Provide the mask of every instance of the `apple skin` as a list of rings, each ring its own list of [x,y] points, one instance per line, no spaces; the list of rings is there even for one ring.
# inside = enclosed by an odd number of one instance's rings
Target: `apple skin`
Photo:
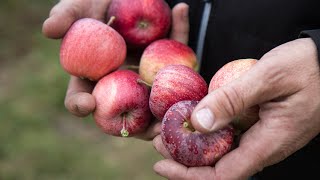
[[[225,85],[234,80],[235,80],[245,73],[255,65],[258,61],[255,59],[239,59],[230,62],[221,67],[214,75],[211,80],[209,85],[209,89],[208,91],[209,93]],[[250,108],[246,110],[241,114],[234,119],[233,122],[234,127],[239,130],[244,131],[251,127],[253,124],[259,120],[259,107],[258,105]]]
[[[139,78],[138,74],[129,70],[118,70],[111,73],[99,80],[94,89],[92,94],[95,98],[96,102],[96,108],[93,114],[96,123],[105,133],[116,136],[133,136],[142,132],[145,130],[151,120],[152,116],[148,105],[149,95],[149,88],[143,84],[137,82]]]
[[[234,130],[230,125],[224,128],[215,132],[205,134],[197,132],[193,128],[191,124],[190,118],[193,110],[199,101],[180,101],[172,106],[166,113],[162,122],[161,138],[166,148],[174,160],[180,163],[190,167],[199,166],[208,166],[213,165],[224,155],[229,152],[232,147],[234,138]]]
[[[118,31],[124,38],[127,43],[129,47],[145,47],[155,40],[164,38],[167,35],[171,25],[171,10],[167,3],[163,0],[112,0],[112,1],[108,9],[106,18],[107,20],[114,16],[115,20],[111,25],[114,29]]]
[[[140,64],[139,73],[142,79],[147,83],[152,84],[155,76],[158,71],[162,68],[167,65],[174,64],[181,64],[189,67],[196,70],[197,66],[197,60],[196,55],[192,49],[186,45],[174,40],[165,39],[161,39],[153,42],[145,49],[141,57]]]
[[[115,70],[123,64],[126,56],[126,45],[124,40],[119,33],[109,26],[97,20],[89,18],[85,18],[76,21],[70,28],[64,37],[61,44],[60,51],[60,62],[64,70],[73,75],[78,77],[85,78],[96,81],[112,71]]]
[[[200,100],[207,95],[208,88],[207,84],[203,78],[197,72],[190,68],[186,66],[182,65],[169,65],[159,70],[155,77],[151,90],[149,102],[150,109],[153,114],[158,120],[162,120],[166,112],[171,106],[177,102],[184,100]]]

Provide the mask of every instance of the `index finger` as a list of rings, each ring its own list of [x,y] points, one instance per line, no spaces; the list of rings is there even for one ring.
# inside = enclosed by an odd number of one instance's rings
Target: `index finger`
[[[73,23],[77,20],[84,17],[96,19],[100,21],[104,21],[105,15],[106,10],[107,10],[111,0],[61,0],[58,4],[53,7],[50,13],[49,18],[44,21],[42,30],[44,35],[50,38],[54,38],[55,39],[63,37]]]
[[[78,19],[80,18],[79,9],[70,1],[61,1],[51,9],[50,13],[49,18],[47,18],[43,24],[42,31],[43,33],[46,37],[55,39],[62,38],[72,24],[74,22]]]
[[[170,37],[172,39],[180,42],[184,44],[186,44],[188,43],[189,35],[189,18],[188,14],[189,10],[188,11],[189,7],[186,3],[178,3],[172,10],[172,27]]]

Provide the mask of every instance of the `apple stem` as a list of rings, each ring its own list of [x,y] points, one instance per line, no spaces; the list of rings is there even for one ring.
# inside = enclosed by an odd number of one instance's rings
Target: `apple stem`
[[[194,68],[195,71],[199,73],[199,69],[200,71],[199,67],[200,69],[198,62]]]
[[[116,18],[115,16],[111,16],[108,22],[107,23],[108,27],[109,26],[113,23]]]
[[[123,127],[120,132],[122,137],[128,137],[129,133],[127,129],[126,128],[126,116],[127,115],[123,114],[123,120],[122,118],[123,126]]]
[[[191,124],[190,124],[186,121],[183,122],[183,127],[188,129],[192,131],[193,133],[195,130],[192,126]]]
[[[143,21],[141,21],[138,26],[139,26],[139,28],[143,29],[147,28],[148,24],[147,22]]]
[[[150,84],[139,78],[138,80],[137,78],[137,82],[141,84],[143,84],[151,88],[152,86],[152,84]]]
[[[125,67],[126,69],[137,70],[139,69],[139,66],[135,65],[126,65]]]

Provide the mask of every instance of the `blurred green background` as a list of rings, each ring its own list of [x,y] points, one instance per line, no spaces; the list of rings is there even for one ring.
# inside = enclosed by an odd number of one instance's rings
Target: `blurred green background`
[[[151,143],[131,138],[127,139],[108,136],[102,133],[93,122],[92,117],[84,118],[74,117],[65,110],[63,102],[69,76],[61,68],[59,62],[59,51],[60,41],[47,39],[41,34],[41,27],[51,8],[59,0],[0,0],[0,7],[0,140],[0,180],[7,180],[84,180],[115,179],[123,180],[128,179],[134,180],[155,179],[162,179],[155,174],[152,169],[153,164],[162,158],[154,150]]]

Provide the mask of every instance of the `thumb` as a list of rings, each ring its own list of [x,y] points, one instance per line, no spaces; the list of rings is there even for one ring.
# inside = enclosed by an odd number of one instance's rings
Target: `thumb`
[[[173,9],[172,10],[172,27],[171,31],[170,38],[180,42],[184,44],[186,44],[188,43],[189,35],[189,21],[188,12],[189,6],[185,3],[180,3],[176,5],[175,5]]]
[[[77,0],[62,0],[51,9],[49,17],[44,21],[42,29],[43,34],[47,37],[57,39],[63,37],[73,23],[78,19],[86,17],[95,19],[103,21],[106,10],[110,4],[111,0],[98,0],[94,1],[94,0],[89,1]]]
[[[235,80],[215,90],[210,93],[200,101],[192,113],[191,120],[194,127],[197,131],[205,133],[215,131],[224,127],[228,124],[238,115],[239,115],[247,109],[253,106],[274,98],[283,93],[282,87],[284,87],[284,83],[280,85],[276,78],[271,78],[275,75],[268,69],[273,68],[264,62],[257,62],[256,65],[244,74]]]

